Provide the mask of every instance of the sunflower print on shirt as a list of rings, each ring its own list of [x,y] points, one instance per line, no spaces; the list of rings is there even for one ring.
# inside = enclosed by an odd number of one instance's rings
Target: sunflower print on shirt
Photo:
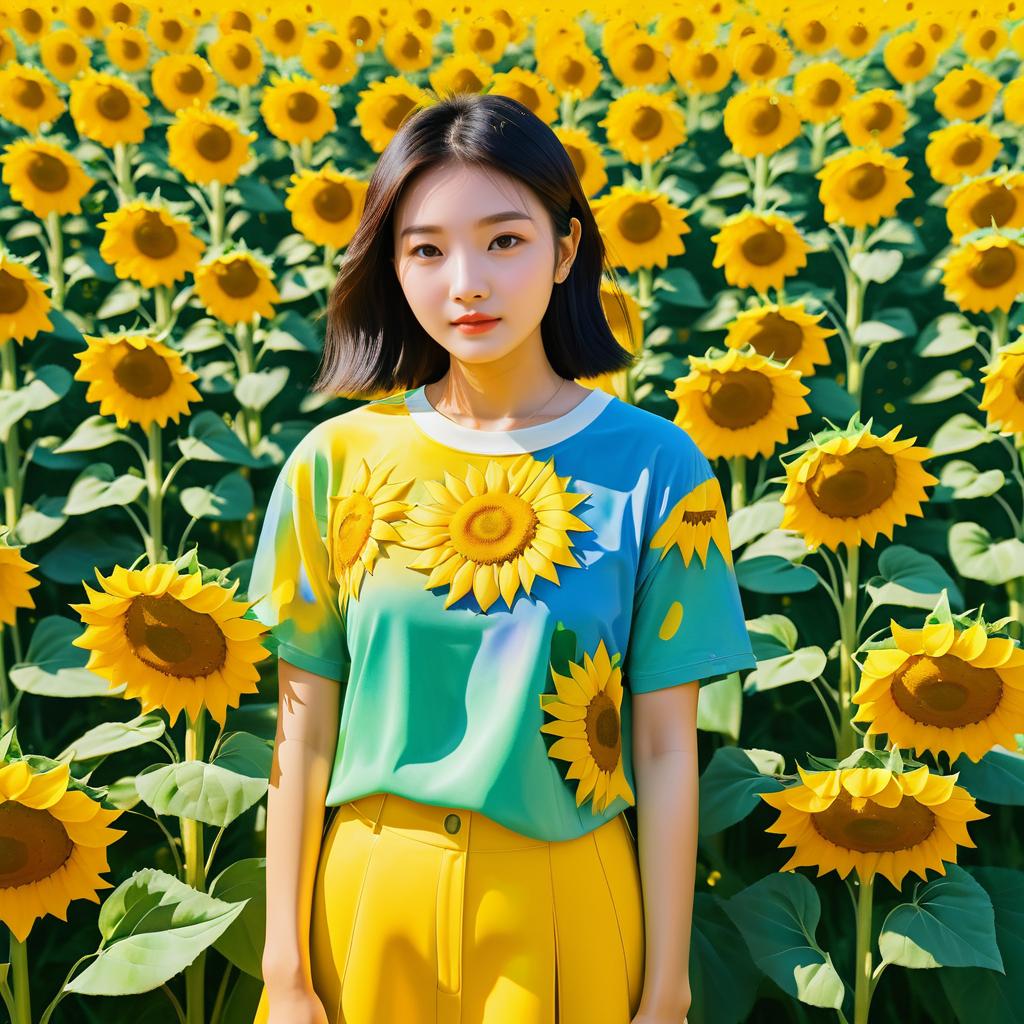
[[[542,463],[527,452],[505,468],[498,460],[490,459],[484,472],[469,464],[462,479],[446,471],[443,482],[427,479],[423,482],[437,503],[415,506],[398,526],[403,546],[424,552],[408,564],[410,568],[429,571],[425,590],[449,584],[444,606],[445,610],[472,590],[483,614],[501,597],[510,610],[520,587],[528,596],[537,575],[559,586],[556,566],[581,567],[572,553],[569,531],[592,531],[592,527],[569,511],[592,495],[565,490],[570,478],[557,476],[552,458]]]
[[[712,476],[679,499],[655,532],[649,545],[653,549],[662,549],[658,561],[665,557],[673,546],[677,546],[687,568],[696,551],[703,566],[707,566],[707,552],[712,542],[717,546],[727,565],[732,566],[733,562],[729,537],[727,513],[718,478]]]

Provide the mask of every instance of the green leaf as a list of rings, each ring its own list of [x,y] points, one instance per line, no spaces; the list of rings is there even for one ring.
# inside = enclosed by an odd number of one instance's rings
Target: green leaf
[[[25,505],[15,527],[14,535],[18,543],[27,545],[37,543],[48,538],[58,531],[67,520],[67,516],[62,513],[65,497],[43,495],[32,505]]]
[[[89,967],[66,985],[64,991],[90,995],[127,995],[151,991],[181,972],[221,936],[244,909],[244,903],[228,903],[197,891],[169,874],[152,868],[144,868],[134,873],[110,894],[99,912],[99,926],[103,939],[100,951]]]
[[[807,592],[818,586],[818,579],[815,573],[807,567],[794,565],[785,559],[774,556],[744,557],[734,564],[738,580],[743,588],[755,593],[765,593],[774,594]]]
[[[91,451],[119,442],[130,443],[130,439],[118,429],[115,422],[99,414],[90,416],[76,426],[66,440],[51,450],[59,454],[70,452]]]
[[[147,713],[125,722],[103,722],[89,730],[66,747],[58,756],[57,760],[75,762],[105,758],[115,753],[139,747],[157,740],[165,734],[165,722],[159,715]]]
[[[205,316],[192,324],[181,339],[179,346],[181,351],[194,353],[210,351],[225,345],[225,338],[219,321]]]
[[[759,797],[760,793],[777,791],[784,788],[784,782],[772,776],[784,769],[784,759],[773,751],[747,750],[735,747],[718,747],[699,781],[699,836],[706,837],[717,833],[744,819],[763,802]]]
[[[224,421],[220,415],[209,410],[203,410],[190,418],[187,437],[178,437],[177,443],[184,457],[193,460],[213,462],[223,462],[251,466],[256,466],[258,462],[240,438]]]
[[[808,682],[819,679],[823,674],[827,664],[827,656],[824,650],[817,646],[807,646],[765,661],[759,659],[757,666],[745,679],[744,691],[761,692],[796,682]]]
[[[323,348],[323,339],[320,333],[315,329],[309,317],[299,316],[295,311],[288,311],[275,320],[268,334],[266,345],[270,346],[270,336],[283,333],[298,344],[300,349],[314,353],[320,353]]]
[[[873,577],[866,585],[869,594],[876,605],[888,605],[931,609],[944,589],[947,593],[952,606],[963,607],[963,597],[956,583],[934,558],[906,545],[894,544],[883,549],[879,557],[878,566],[880,576]]]
[[[131,280],[122,280],[108,293],[96,314],[99,319],[109,319],[135,312],[143,302],[143,292],[140,286]]]
[[[996,542],[985,528],[974,522],[955,522],[949,530],[949,552],[955,567],[959,574],[969,579],[980,580],[994,586],[1001,586],[1012,580],[1024,575],[1024,543],[1016,537]]]
[[[94,575],[94,569],[108,570],[115,564],[130,565],[139,555],[139,538],[136,532],[103,530],[86,527],[72,530],[40,559],[39,566],[41,573],[55,582],[80,586],[83,579],[91,579]]]
[[[241,405],[249,409],[262,410],[278,395],[288,381],[289,369],[285,366],[280,366],[273,369],[244,374],[240,379],[234,389],[235,395]]]
[[[984,425],[966,413],[958,413],[949,418],[936,432],[928,445],[935,457],[967,451],[996,440],[997,435],[986,429]]]
[[[923,329],[913,349],[914,354],[923,357],[941,357],[955,354],[972,347],[977,337],[977,329],[962,313],[948,312],[940,315],[933,320]]]
[[[689,964],[689,973],[692,1002],[686,1018],[687,1024],[738,1024],[749,1019],[755,1003],[762,975],[744,952],[743,940],[724,910],[722,897],[706,892],[697,892],[694,896]]]
[[[231,963],[254,978],[262,978],[262,964],[266,927],[266,895],[265,874],[266,858],[247,858],[232,863],[214,879],[209,888],[210,895],[230,903],[246,902],[245,908],[215,943],[215,948]]]
[[[982,472],[967,460],[951,460],[942,466],[939,474],[941,484],[951,490],[953,499],[962,500],[991,497],[1001,491],[1005,483],[1005,475],[1000,469],[992,469]]]
[[[79,697],[112,696],[123,692],[125,686],[111,687],[106,679],[85,668],[89,658],[89,651],[72,645],[72,641],[81,635],[85,629],[82,625],[62,616],[55,615],[42,618],[34,628],[24,662],[19,663],[10,670],[10,680],[17,689],[40,696],[55,697]]]
[[[905,399],[912,404],[922,405],[949,401],[973,387],[975,383],[973,379],[964,375],[960,371],[952,369],[942,371],[927,382],[917,391]]]
[[[87,467],[76,479],[72,485],[62,511],[69,516],[85,514],[106,507],[128,505],[137,499],[146,488],[146,482],[142,477],[126,474],[115,478],[115,471],[110,464],[98,463]]]
[[[236,521],[244,519],[254,507],[254,497],[251,485],[239,472],[235,471],[223,477],[212,487],[192,487],[184,489],[180,496],[181,503],[186,512],[198,519],[210,519],[224,521]]]
[[[1017,751],[1000,748],[990,749],[977,763],[962,754],[957,758],[951,770],[960,772],[959,784],[978,800],[997,804],[1013,806],[1024,806],[1024,755]]]
[[[874,319],[862,322],[854,331],[853,340],[855,344],[865,346],[891,342],[916,334],[917,328],[911,313],[906,308],[883,309],[876,313]]]
[[[894,277],[902,265],[903,261],[903,254],[897,250],[889,250],[880,249],[869,252],[855,253],[850,262],[851,268],[862,280],[879,283],[883,283]]]
[[[718,680],[701,684],[699,692],[696,725],[697,729],[730,737],[733,741],[738,740],[741,724],[743,703],[739,672],[733,672]]]
[[[0,391],[0,438],[6,438],[12,425],[31,412],[38,411],[52,406],[67,394],[73,379],[71,373],[62,367],[54,365],[45,365],[36,370],[33,379],[14,391]]]
[[[663,301],[677,306],[706,308],[707,301],[696,278],[691,271],[683,267],[675,266],[657,274],[655,287]]]
[[[256,179],[250,176],[241,176],[237,181],[235,186],[240,194],[241,204],[244,208],[257,213],[277,213],[284,212],[285,208],[278,192],[267,183]]]

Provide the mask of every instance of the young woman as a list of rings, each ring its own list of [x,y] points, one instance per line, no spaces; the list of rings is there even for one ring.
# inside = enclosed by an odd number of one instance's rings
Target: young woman
[[[668,420],[576,382],[624,368],[631,358],[612,335],[600,301],[603,245],[570,157],[553,132],[523,105],[497,95],[459,95],[414,113],[382,154],[369,184],[364,213],[330,299],[321,390],[350,395],[390,394],[318,424],[289,456],[272,491],[248,591],[279,644],[280,712],[268,808],[265,985],[256,1024],[681,1024],[690,1005],[688,964],[697,828],[696,704],[699,680],[755,665],[735,576],[722,495],[712,467],[685,432]],[[636,845],[626,812],[636,814]]]

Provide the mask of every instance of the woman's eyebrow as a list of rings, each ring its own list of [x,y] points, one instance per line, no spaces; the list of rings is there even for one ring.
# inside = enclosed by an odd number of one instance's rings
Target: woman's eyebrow
[[[477,222],[479,226],[512,220],[528,220],[532,222],[533,218],[524,212],[509,210],[484,216]],[[439,233],[443,231],[441,227],[434,225],[415,225],[404,228],[399,235],[404,238],[407,234],[418,233]]]

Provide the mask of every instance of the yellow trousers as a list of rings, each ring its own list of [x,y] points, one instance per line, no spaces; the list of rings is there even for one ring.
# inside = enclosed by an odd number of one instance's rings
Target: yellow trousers
[[[558,842],[541,841],[507,829],[479,812],[429,805],[378,792],[339,807],[327,827],[317,872],[312,911],[310,949],[314,987],[332,1024],[628,1024],[638,1009],[643,983],[644,938],[641,884],[635,845],[623,814],[579,838]],[[264,991],[253,1024],[267,1023],[269,1005]]]

